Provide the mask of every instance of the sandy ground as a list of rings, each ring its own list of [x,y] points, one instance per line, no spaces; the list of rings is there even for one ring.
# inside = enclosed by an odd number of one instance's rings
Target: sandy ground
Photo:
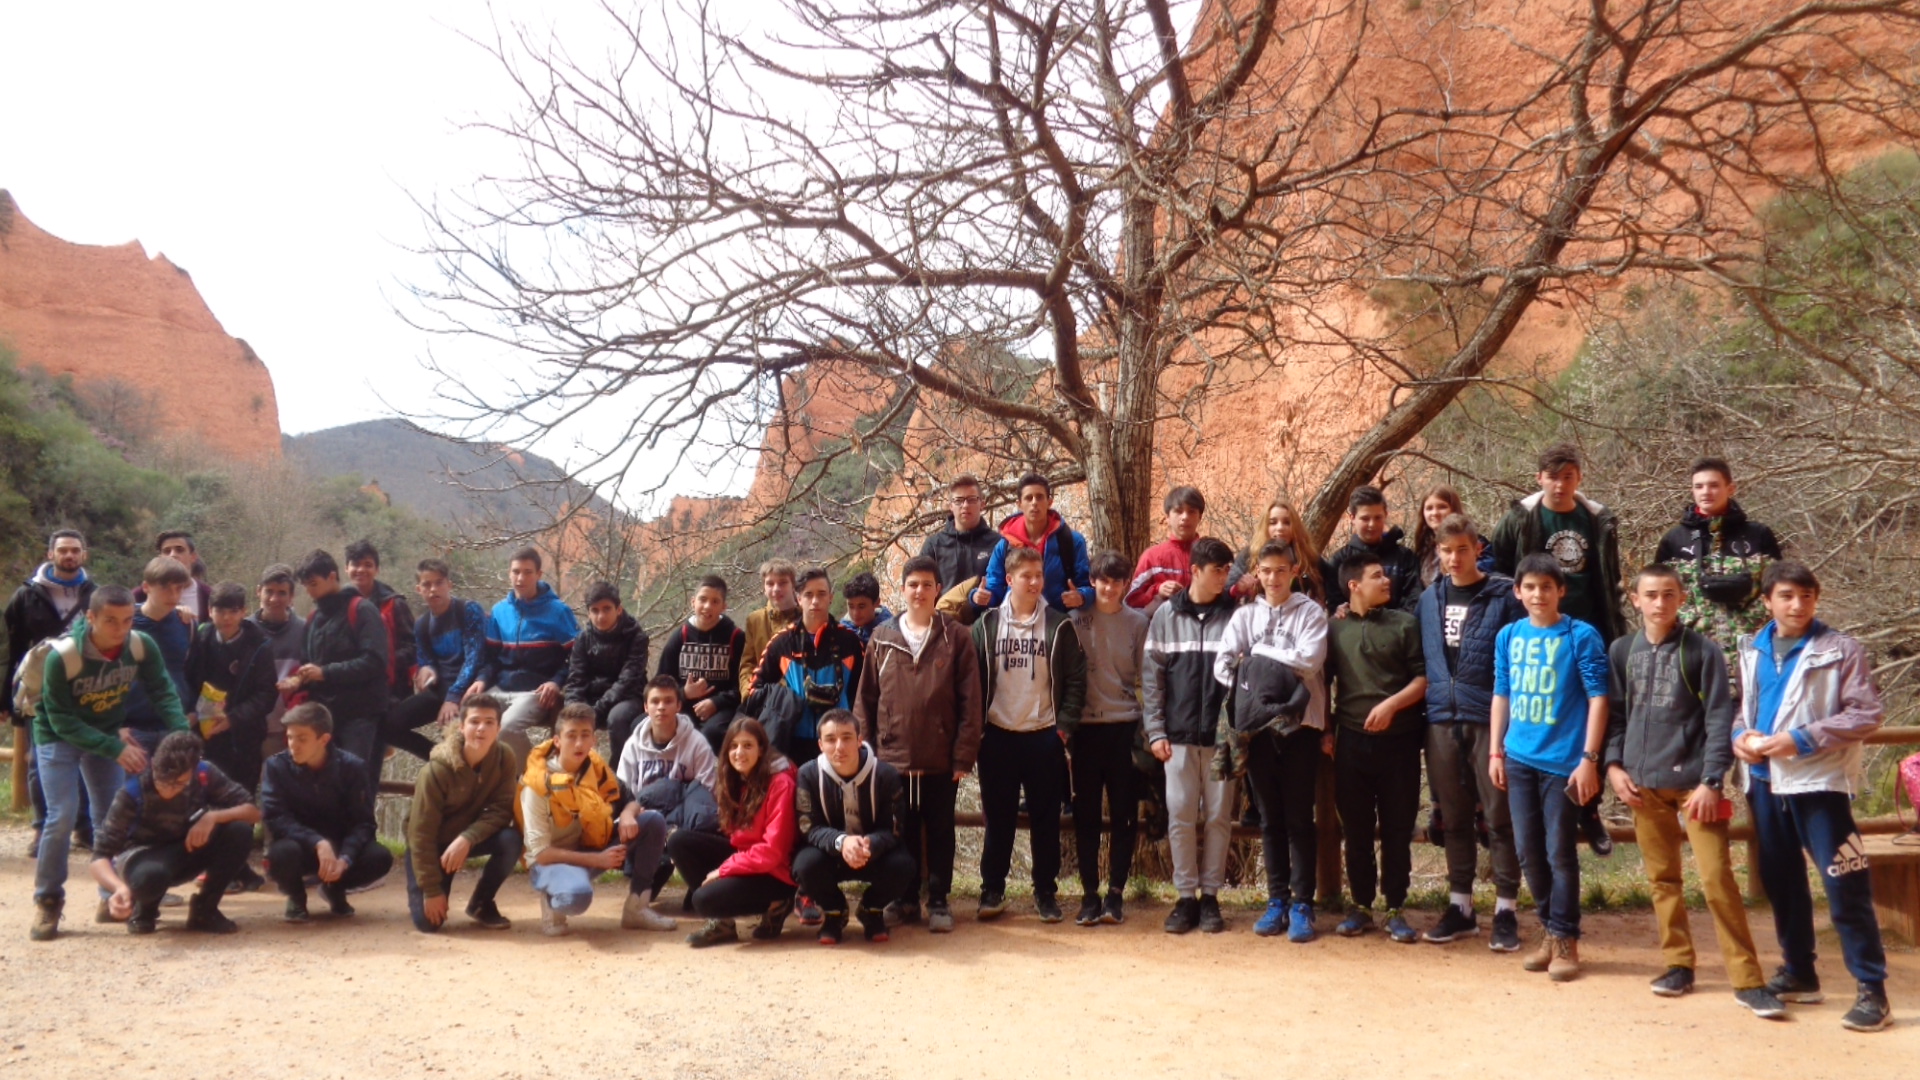
[[[0,835],[0,1073],[10,1077],[461,1077],[968,1077],[1482,1077],[1615,1074],[1853,1076],[1904,1075],[1920,1057],[1920,954],[1896,950],[1890,991],[1901,1025],[1875,1036],[1844,1032],[1837,1022],[1853,991],[1830,938],[1821,951],[1830,1000],[1767,1024],[1736,1008],[1708,937],[1694,996],[1669,1002],[1645,989],[1658,967],[1651,914],[1590,916],[1582,981],[1557,986],[1475,940],[1444,946],[1396,946],[1378,935],[1297,945],[1252,936],[1253,911],[1230,911],[1230,933],[1173,937],[1159,931],[1164,906],[1133,904],[1124,927],[1041,926],[1024,903],[995,925],[965,919],[948,938],[907,927],[879,947],[854,940],[829,951],[791,924],[782,941],[693,952],[676,935],[619,931],[620,886],[607,886],[570,938],[544,939],[524,874],[512,879],[500,895],[512,932],[482,932],[455,914],[451,932],[429,938],[410,929],[400,880],[356,897],[357,917],[296,927],[279,922],[281,898],[269,892],[234,898],[224,908],[244,929],[222,939],[180,931],[183,909],[168,909],[160,933],[141,939],[91,921],[91,892],[76,861],[64,937],[51,945],[29,943],[31,873],[19,828]],[[467,874],[455,889],[456,909],[472,884]]]

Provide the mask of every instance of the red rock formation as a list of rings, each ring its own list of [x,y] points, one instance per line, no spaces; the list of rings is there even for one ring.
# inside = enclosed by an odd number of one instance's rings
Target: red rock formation
[[[71,377],[79,388],[137,400],[141,416],[129,418],[158,437],[190,439],[215,452],[235,458],[278,458],[282,446],[273,384],[265,365],[244,341],[227,335],[185,272],[160,254],[149,259],[138,241],[112,247],[72,244],[46,233],[27,219],[7,193],[0,189],[0,341],[13,349],[20,365]]]

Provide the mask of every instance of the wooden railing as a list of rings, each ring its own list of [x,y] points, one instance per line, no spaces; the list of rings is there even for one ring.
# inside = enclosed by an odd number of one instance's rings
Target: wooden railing
[[[1339,824],[1333,801],[1331,764],[1322,767],[1317,787],[1318,871],[1322,902],[1329,902],[1338,897],[1342,873]],[[1865,738],[1868,745],[1920,745],[1920,726],[1882,728]],[[0,748],[0,760],[14,761],[13,810],[26,808],[25,759],[17,759],[12,748]],[[1859,831],[1865,835],[1899,834],[1907,829],[1897,815],[1858,820]],[[1730,826],[1731,839],[1747,843],[1748,866],[1758,865],[1751,824],[1743,819]],[[382,795],[409,797],[414,785],[403,781],[382,780],[378,788]],[[980,813],[956,813],[956,826],[964,828],[984,828],[984,819]],[[1631,827],[1609,826],[1609,834],[1616,843],[1635,843],[1635,833]],[[1258,838],[1259,830],[1238,825],[1233,828],[1235,838]],[[1749,894],[1759,896],[1758,874],[1749,874]],[[1017,827],[1028,828],[1028,822],[1022,814]],[[1063,829],[1072,827],[1063,822]]]

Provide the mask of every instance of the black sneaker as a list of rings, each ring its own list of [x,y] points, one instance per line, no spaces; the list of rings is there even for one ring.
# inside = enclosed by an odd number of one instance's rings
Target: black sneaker
[[[1119,925],[1126,921],[1123,898],[1118,892],[1109,892],[1106,896],[1101,909],[1100,922],[1111,925]]]
[[[842,943],[847,922],[846,912],[823,912],[823,920],[819,923],[817,941],[824,946],[833,946]]]
[[[1766,984],[1764,988],[1782,1002],[1794,1004],[1818,1004],[1825,1000],[1818,977],[1802,978],[1793,975],[1783,965]]]
[[[218,934],[235,934],[239,929],[238,925],[219,911],[214,902],[202,902],[197,898],[191,905],[184,927],[191,931]],[[218,896],[210,899],[217,902]]]
[[[1599,813],[1598,801],[1580,809],[1580,828],[1584,838],[1594,854],[1602,858],[1610,856],[1613,850],[1613,842]]]
[[[507,930],[511,928],[511,921],[500,912],[495,902],[490,900],[480,904],[470,903],[465,909],[468,916],[481,927],[492,930]]]
[[[1758,1017],[1766,1019],[1782,1018],[1786,1012],[1784,1004],[1763,986],[1735,991],[1736,1003],[1751,1011]]]
[[[330,914],[337,917],[347,917],[355,914],[355,909],[347,899],[347,890],[343,887],[332,884],[323,884],[320,891],[328,904]]]
[[[1517,911],[1509,909],[1495,912],[1492,922],[1492,931],[1488,947],[1493,951],[1510,953],[1519,951],[1521,944],[1517,920]]]
[[[1842,1026],[1850,1031],[1869,1032],[1882,1030],[1891,1025],[1892,1019],[1889,1003],[1883,991],[1862,986],[1853,1006],[1842,1018]]]
[[[1163,926],[1165,932],[1175,934],[1185,934],[1195,929],[1199,922],[1200,912],[1200,903],[1197,897],[1183,897],[1177,899]]]
[[[1063,921],[1064,915],[1055,896],[1046,896],[1035,898],[1035,906],[1039,919],[1043,923],[1058,923]]]
[[[816,927],[822,924],[824,916],[821,908],[810,899],[803,895],[798,898],[796,905],[799,921],[803,926]]]
[[[1675,966],[1670,968],[1664,973],[1651,981],[1650,987],[1654,995],[1673,998],[1682,996],[1694,990],[1695,980],[1693,969]]]
[[[886,942],[891,938],[884,911],[862,907],[857,910],[857,917],[861,925],[864,938],[867,942],[877,944]]]
[[[157,929],[157,922],[159,914],[159,905],[136,903],[127,924],[129,932],[136,935],[153,934]]]
[[[982,921],[991,921],[1001,916],[1007,909],[1008,905],[1004,892],[996,891],[982,891],[977,910],[977,920]]]
[[[1476,936],[1479,932],[1477,918],[1470,912],[1462,910],[1457,904],[1448,903],[1438,921],[1423,935],[1426,941],[1438,944],[1448,943],[1462,937]]]
[[[229,882],[225,891],[228,895],[233,895],[258,891],[266,885],[266,879],[249,866],[243,866],[238,874]]]
[[[1092,927],[1100,924],[1102,913],[1100,900],[1097,895],[1088,895],[1083,898],[1075,919],[1076,925],[1083,927]]]
[[[311,921],[305,900],[289,898],[286,902],[283,912],[283,921],[290,923],[303,924]]]
[[[1223,933],[1226,929],[1226,923],[1216,895],[1209,894],[1201,896],[1199,903],[1198,928],[1204,933]]]

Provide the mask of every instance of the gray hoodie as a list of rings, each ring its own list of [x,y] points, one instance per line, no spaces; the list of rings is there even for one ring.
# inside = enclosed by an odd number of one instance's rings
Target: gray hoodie
[[[652,782],[669,776],[684,783],[697,782],[712,792],[716,788],[717,760],[710,745],[697,726],[688,716],[680,714],[673,737],[663,745],[655,742],[650,718],[644,718],[624,747],[621,757],[615,768],[615,776],[631,792],[638,792]]]

